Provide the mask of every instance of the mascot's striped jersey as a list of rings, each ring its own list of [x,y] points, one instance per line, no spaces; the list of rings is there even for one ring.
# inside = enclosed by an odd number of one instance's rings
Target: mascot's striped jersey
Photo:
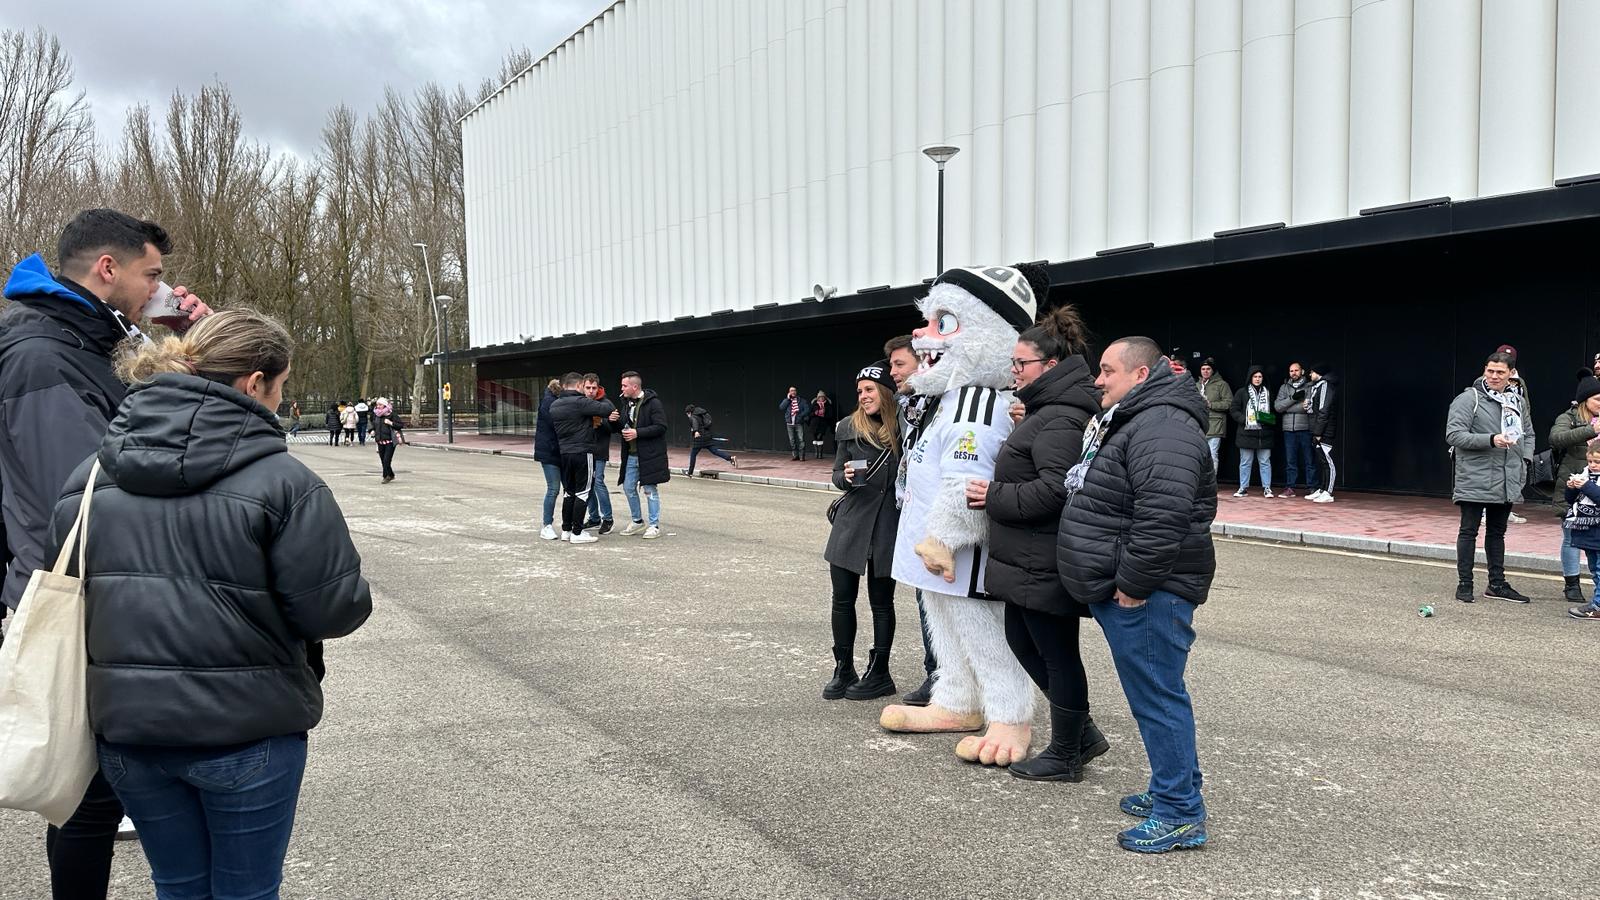
[[[964,491],[968,478],[992,479],[997,452],[1014,425],[1008,413],[1012,392],[970,385],[948,391],[940,397],[937,407],[924,413],[918,437],[906,455],[905,493],[892,573],[895,580],[925,591],[984,599],[983,577],[988,555],[986,545],[955,548],[956,580],[953,584],[928,571],[914,551],[915,540],[906,536],[927,534],[927,517],[945,481],[958,481],[957,491]]]

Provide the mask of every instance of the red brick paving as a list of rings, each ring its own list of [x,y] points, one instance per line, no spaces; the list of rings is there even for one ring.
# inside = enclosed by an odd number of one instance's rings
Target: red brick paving
[[[1453,546],[1460,520],[1455,506],[1443,499],[1342,492],[1333,504],[1315,504],[1301,498],[1262,498],[1257,487],[1246,499],[1234,499],[1225,486],[1219,497],[1217,521],[1229,524],[1250,525]],[[1507,551],[1555,558],[1561,541],[1559,521],[1548,507],[1518,505],[1517,512],[1529,518],[1526,524],[1509,526],[1507,537]],[[734,453],[740,462],[738,473],[827,483],[831,476],[831,459],[794,461],[788,455],[750,451]],[[458,431],[455,442],[458,447],[531,456],[532,437],[483,436]],[[732,466],[702,450],[696,468],[704,472],[733,472]],[[670,448],[670,464],[676,469],[687,467],[688,449]],[[431,433],[411,433],[413,442],[440,443],[444,437]]]

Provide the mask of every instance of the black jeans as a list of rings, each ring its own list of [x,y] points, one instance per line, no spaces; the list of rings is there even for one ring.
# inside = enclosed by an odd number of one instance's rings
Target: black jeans
[[[1025,608],[1007,602],[1005,610],[1005,625],[1007,641],[1013,652],[1036,685],[1045,693],[1054,706],[1073,710],[1089,710],[1087,682],[1079,648],[1079,616],[1061,616]]]
[[[338,445],[342,429],[340,428],[329,429],[329,445]]]
[[[382,473],[385,478],[391,479],[395,477],[392,466],[392,462],[397,446],[395,442],[378,443],[378,454],[382,468]]]
[[[96,771],[76,812],[60,829],[49,827],[46,838],[47,859],[50,867],[53,900],[105,900],[107,892],[116,834],[124,813],[123,806],[102,774]]]
[[[1473,571],[1480,518],[1486,521],[1487,527],[1484,543],[1491,585],[1504,582],[1505,534],[1512,504],[1488,504],[1462,501],[1458,503],[1461,515],[1456,548],[1458,581],[1469,584],[1473,579]]]
[[[580,531],[587,513],[588,498],[592,485],[591,454],[562,454],[560,464],[562,485],[565,493],[562,510],[562,530],[569,533]]]
[[[832,592],[831,621],[834,647],[848,652],[854,647],[857,629],[855,607],[861,576],[837,565],[830,565]],[[875,563],[869,559],[867,571],[867,592],[872,615],[874,634],[872,648],[878,650],[890,650],[894,636],[895,620],[893,597],[896,583],[890,575],[879,575]]]

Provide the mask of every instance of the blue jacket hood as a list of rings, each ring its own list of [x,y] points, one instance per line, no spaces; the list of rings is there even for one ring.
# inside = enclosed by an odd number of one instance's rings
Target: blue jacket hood
[[[93,312],[98,312],[91,302],[55,279],[41,255],[36,253],[20,261],[13,269],[3,289],[3,297],[13,300],[23,296],[36,295],[54,296],[72,300]]]

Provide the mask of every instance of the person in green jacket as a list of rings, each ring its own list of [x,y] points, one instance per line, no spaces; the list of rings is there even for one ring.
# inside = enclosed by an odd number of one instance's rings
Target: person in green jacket
[[[1587,471],[1586,449],[1600,435],[1596,426],[1600,421],[1600,379],[1587,375],[1579,381],[1573,406],[1557,416],[1549,434],[1549,447],[1562,454],[1555,467],[1556,481],[1558,485],[1573,473]],[[1563,527],[1560,557],[1565,584],[1564,598],[1579,603],[1587,598],[1579,586],[1581,554],[1570,542],[1571,532]]]
[[[1226,434],[1227,420],[1232,406],[1233,391],[1226,381],[1216,373],[1214,358],[1206,357],[1200,368],[1200,376],[1197,386],[1204,398],[1209,411],[1209,417],[1206,435],[1214,470],[1217,468],[1221,443]]]

